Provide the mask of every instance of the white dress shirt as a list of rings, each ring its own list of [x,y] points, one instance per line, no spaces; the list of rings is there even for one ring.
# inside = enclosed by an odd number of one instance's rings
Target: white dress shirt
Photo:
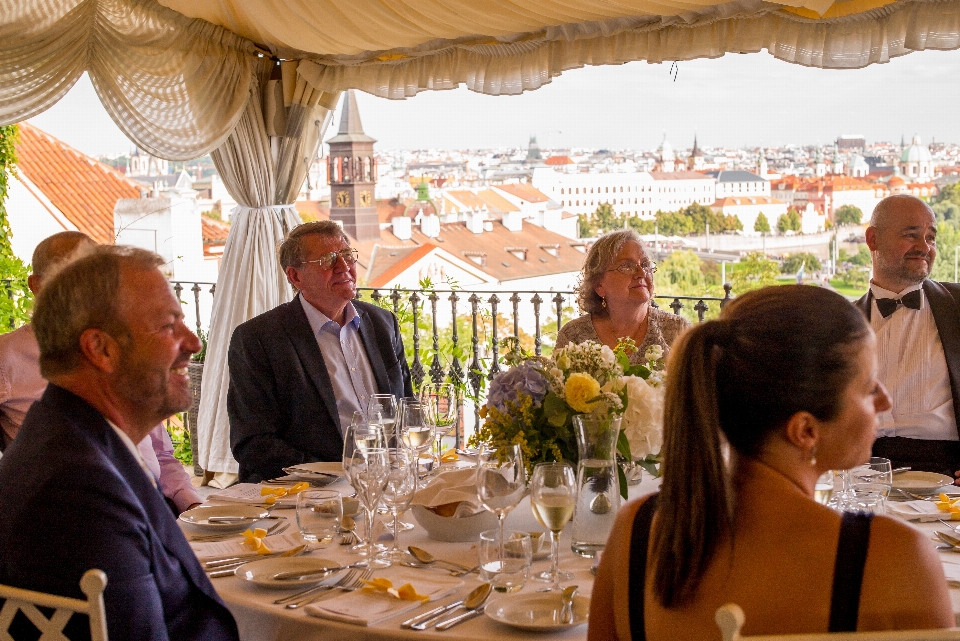
[[[949,376],[944,351],[930,306],[920,283],[895,294],[872,283],[870,323],[877,336],[879,376],[891,397],[892,409],[878,415],[877,437],[896,436],[929,440],[959,440]],[[917,289],[921,290],[921,308],[916,310],[900,306],[887,318],[883,317],[876,305],[876,298],[898,298]]]
[[[348,302],[345,311],[345,321],[342,327],[314,307],[301,295],[300,300],[320,349],[333,390],[340,422],[340,430],[342,435],[350,424],[354,411],[366,411],[369,397],[377,392],[375,378],[359,333],[360,319],[352,303]]]

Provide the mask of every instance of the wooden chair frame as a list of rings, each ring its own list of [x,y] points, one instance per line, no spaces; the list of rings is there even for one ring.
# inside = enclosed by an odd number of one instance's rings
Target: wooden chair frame
[[[0,598],[5,599],[0,614],[0,641],[14,641],[9,629],[17,612],[21,611],[41,632],[40,641],[68,641],[63,634],[63,629],[74,613],[86,614],[89,618],[91,640],[96,641],[108,641],[103,593],[108,581],[105,573],[97,569],[90,569],[80,579],[80,589],[87,596],[87,600],[83,600],[3,585],[0,585]],[[37,607],[54,608],[54,614],[48,618]]]

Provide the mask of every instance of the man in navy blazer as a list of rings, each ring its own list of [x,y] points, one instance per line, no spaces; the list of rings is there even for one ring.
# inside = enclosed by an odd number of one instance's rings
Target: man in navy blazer
[[[103,246],[54,275],[38,296],[33,322],[40,349],[40,368],[50,385],[28,412],[19,435],[0,461],[0,583],[83,599],[78,583],[84,571],[95,567],[107,573],[104,601],[110,640],[182,639],[235,641],[239,637],[233,617],[222,603],[178,527],[136,445],[164,418],[191,405],[187,361],[202,345],[184,324],[180,305],[159,268],[164,259],[151,252],[128,247]],[[83,617],[74,617],[67,628],[80,631],[87,625]],[[15,637],[31,625],[21,618],[22,626]]]
[[[341,460],[343,447],[343,433],[355,411],[365,411],[371,394],[393,394],[398,399],[412,394],[411,381],[396,316],[380,307],[355,300],[357,254],[338,225],[330,220],[299,225],[289,233],[279,249],[279,260],[292,286],[299,292],[295,299],[239,325],[232,336],[228,356],[230,379],[227,401],[233,455],[239,463],[239,478],[245,482],[257,482],[283,475],[282,468],[305,462]]]
[[[929,280],[936,255],[936,217],[927,204],[911,195],[894,195],[884,199],[876,206],[865,235],[871,253],[874,271],[870,289],[856,304],[866,315],[876,334],[878,349],[878,378],[891,394],[892,409],[878,415],[878,437],[873,446],[873,455],[891,459],[894,466],[936,472],[954,477],[960,469],[960,291],[960,285]]]

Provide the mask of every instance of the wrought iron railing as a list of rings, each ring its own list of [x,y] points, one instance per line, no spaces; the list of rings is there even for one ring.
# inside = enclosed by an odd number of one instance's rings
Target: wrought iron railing
[[[540,355],[553,347],[556,333],[565,322],[577,316],[574,291],[524,291],[418,290],[358,288],[357,299],[371,301],[394,312],[399,317],[414,389],[418,389],[426,381],[437,383],[448,381],[460,386],[472,410],[464,407],[464,424],[457,435],[458,446],[465,430],[468,434],[479,422],[479,405],[485,393],[486,383],[501,371],[500,347],[502,338],[514,337],[529,344],[535,354]],[[214,283],[173,281],[174,291],[185,307],[187,315],[195,319],[198,332],[207,328],[216,288]],[[653,304],[671,309],[676,315],[691,309],[701,323],[711,309],[719,311],[731,297],[731,285],[725,284],[725,297],[657,296]],[[209,292],[210,304],[202,305],[202,292]],[[182,295],[192,292],[192,300],[185,300]],[[458,321],[465,321],[466,327],[458,326]]]

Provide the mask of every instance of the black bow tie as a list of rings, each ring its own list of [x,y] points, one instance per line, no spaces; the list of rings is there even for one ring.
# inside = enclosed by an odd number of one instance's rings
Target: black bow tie
[[[900,299],[886,298],[876,298],[876,303],[879,311],[884,318],[889,317],[901,305],[913,309],[921,309],[922,290],[918,289],[904,295]]]

